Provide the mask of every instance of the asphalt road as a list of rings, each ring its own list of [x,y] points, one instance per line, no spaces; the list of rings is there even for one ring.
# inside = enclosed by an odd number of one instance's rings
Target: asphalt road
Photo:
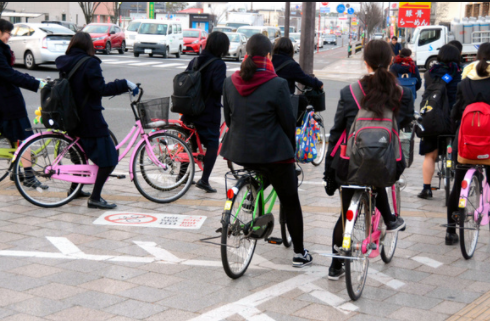
[[[175,75],[183,71],[196,55],[183,55],[179,58],[164,59],[160,57],[149,57],[145,55],[135,58],[130,51],[122,56],[115,51],[110,55],[99,55],[102,61],[103,74],[107,82],[117,79],[127,79],[135,83],[141,83],[144,90],[144,99],[149,99],[161,97],[169,97],[172,93],[172,81]],[[115,133],[118,140],[122,140],[134,124],[134,117],[130,109],[129,95],[103,98],[104,115],[111,129]],[[347,83],[328,81],[324,84],[327,89],[327,109],[323,114],[328,128],[334,123],[330,119],[335,111],[340,89]],[[14,66],[18,71],[29,74],[37,78],[45,78],[50,77],[54,79],[58,77],[58,73],[54,65],[41,65],[34,71],[30,71],[21,66]],[[27,90],[22,90],[27,107],[28,114],[31,121],[34,117],[34,111],[40,106],[39,93],[34,93]],[[229,76],[240,68],[240,63],[232,60],[225,60],[227,65],[227,75]],[[334,45],[326,45],[319,51],[326,51],[332,49]],[[179,116],[175,114],[171,114],[170,118],[175,120]]]

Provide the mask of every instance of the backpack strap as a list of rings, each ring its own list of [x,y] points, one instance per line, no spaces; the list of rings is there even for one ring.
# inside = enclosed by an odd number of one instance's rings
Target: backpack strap
[[[200,67],[197,70],[197,59],[196,57],[193,63],[193,69],[194,71],[198,71],[200,72],[210,64],[215,61],[219,59],[215,57],[209,60]]]
[[[70,80],[71,78],[75,73],[81,66],[81,65],[92,57],[88,56],[79,60],[72,70],[71,70],[66,79]]]
[[[294,62],[293,60],[289,60],[287,61],[278,67],[275,71],[276,73],[278,72],[288,65]]]
[[[357,105],[358,109],[361,109],[361,102],[365,95],[364,91],[361,84],[360,85],[360,81],[350,85],[350,90],[353,97]]]

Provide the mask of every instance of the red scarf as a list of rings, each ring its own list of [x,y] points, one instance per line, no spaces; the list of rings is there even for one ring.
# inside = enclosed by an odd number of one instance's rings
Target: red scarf
[[[258,87],[272,79],[277,77],[271,60],[266,57],[259,56],[255,56],[251,58],[247,56],[244,60],[252,58],[257,67],[257,71],[254,75],[253,78],[248,81],[244,81],[241,77],[239,71],[237,71],[231,76],[232,81],[240,95],[246,97],[253,93]]]
[[[410,67],[409,68],[409,72],[414,75],[416,68],[414,61],[409,57],[407,57],[403,58],[398,55],[394,57],[396,58],[395,59],[394,63],[402,65]]]

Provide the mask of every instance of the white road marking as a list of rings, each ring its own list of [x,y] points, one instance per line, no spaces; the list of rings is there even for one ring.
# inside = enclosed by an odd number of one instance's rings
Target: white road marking
[[[128,64],[131,66],[146,66],[160,64],[160,62],[139,62],[141,63]]]
[[[62,254],[69,255],[76,255],[83,254],[83,252],[73,243],[67,239],[62,237],[47,237],[47,238]]]
[[[299,289],[325,303],[335,308],[341,312],[345,314],[358,310],[358,307],[352,304],[349,305],[344,299],[312,283],[309,283],[299,287]]]
[[[111,62],[118,61],[120,60],[114,59],[104,59],[100,61],[105,62]]]
[[[411,259],[418,262],[433,268],[438,268],[444,264],[440,262],[427,257],[412,257]]]
[[[368,272],[368,276],[375,280],[388,286],[394,289],[397,289],[405,285],[405,283],[401,281],[395,279],[391,277],[372,268],[369,268]]]
[[[165,64],[152,66],[152,67],[161,68],[172,67],[179,66],[183,66],[183,64],[175,63],[171,63],[169,64]]]
[[[158,259],[164,261],[178,263],[183,261],[184,260],[180,259],[168,251],[165,250],[159,247],[157,247],[157,244],[153,242],[147,242],[133,241],[134,243]]]
[[[242,68],[232,68],[234,69],[230,69],[226,70],[229,72],[233,72],[238,71]]]
[[[110,62],[106,62],[106,64],[123,64],[136,63],[139,61],[133,60],[131,61],[118,61]]]
[[[187,67],[188,66],[184,66],[180,67],[176,67],[176,69],[186,69]]]

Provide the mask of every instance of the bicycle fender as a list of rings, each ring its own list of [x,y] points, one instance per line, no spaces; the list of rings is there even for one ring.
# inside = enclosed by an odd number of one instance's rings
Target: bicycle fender
[[[466,207],[466,203],[468,196],[470,188],[471,179],[474,174],[477,170],[474,168],[470,168],[465,175],[464,179],[462,182],[461,190],[460,195],[458,206],[458,208],[463,209]],[[463,188],[464,185],[466,185],[466,188]]]
[[[145,139],[141,139],[136,145],[131,155],[130,163],[129,167],[130,180],[133,181],[134,179],[133,167],[132,165],[135,160],[137,151],[140,146],[145,143]],[[158,134],[164,133],[167,131],[165,130],[158,130],[160,131],[155,131],[150,133],[148,136],[148,138],[150,138],[155,135]]]

